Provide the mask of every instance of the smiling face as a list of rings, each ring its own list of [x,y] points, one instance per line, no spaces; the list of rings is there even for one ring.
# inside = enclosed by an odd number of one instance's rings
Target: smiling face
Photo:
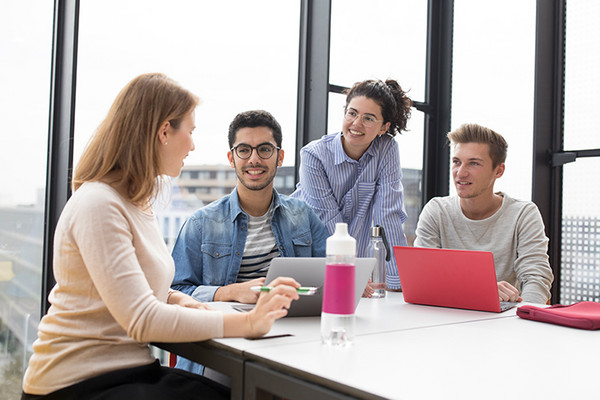
[[[160,145],[159,149],[160,163],[160,168],[161,174],[167,175],[173,177],[178,177],[184,164],[184,160],[191,151],[195,150],[192,134],[195,128],[195,112],[191,110],[182,120],[177,130],[168,121],[162,126],[162,131],[159,135]]]
[[[250,157],[246,159],[242,159],[237,156],[234,151],[228,151],[228,157],[231,167],[235,169],[238,180],[242,186],[237,189],[242,191],[246,190],[255,191],[265,190],[271,193],[273,186],[273,180],[278,166],[280,166],[283,160],[284,154],[283,150],[275,150],[271,158],[265,159],[259,157],[256,149],[254,149]],[[236,132],[235,141],[232,147],[234,148],[240,144],[245,144],[254,147],[268,143],[276,147],[277,145],[269,128],[265,127],[245,127],[240,129]]]
[[[390,125],[389,122],[384,124],[381,108],[375,101],[364,96],[358,96],[353,98],[347,106],[345,112],[350,112],[357,117],[352,121],[348,121],[344,117],[342,131],[343,135],[342,139],[342,143],[344,150],[348,156],[356,160],[360,158],[368,148],[373,140],[378,136],[385,134]],[[378,121],[372,127],[365,127],[363,121],[363,116],[368,116]]]
[[[454,150],[452,160],[452,176],[458,196],[462,199],[466,199],[485,198],[486,196],[493,197],[493,188],[495,180],[501,177],[504,171],[505,166],[503,162],[495,167],[489,153],[489,145],[485,143],[478,143],[470,142],[468,143],[458,143],[454,145]]]

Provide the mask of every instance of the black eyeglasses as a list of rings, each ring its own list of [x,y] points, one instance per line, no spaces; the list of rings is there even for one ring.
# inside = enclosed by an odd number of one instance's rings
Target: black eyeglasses
[[[247,159],[251,157],[254,150],[256,150],[258,155],[261,159],[270,159],[276,151],[280,150],[280,147],[277,147],[269,143],[263,143],[255,147],[242,143],[230,149],[230,151],[235,151],[235,154],[241,159]]]

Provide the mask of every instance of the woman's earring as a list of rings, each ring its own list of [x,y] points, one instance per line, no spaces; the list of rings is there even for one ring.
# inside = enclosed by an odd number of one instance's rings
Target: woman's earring
[[[168,143],[169,142],[165,142],[164,145],[167,145]]]

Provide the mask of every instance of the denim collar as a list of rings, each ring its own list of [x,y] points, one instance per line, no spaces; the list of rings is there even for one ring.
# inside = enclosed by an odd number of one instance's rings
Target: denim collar
[[[247,215],[241,207],[237,191],[237,185],[233,190],[230,195],[229,204],[231,221],[232,223],[237,219],[240,214],[242,214],[247,217]],[[274,212],[281,204],[280,197],[276,189],[273,187],[273,195],[272,200]]]

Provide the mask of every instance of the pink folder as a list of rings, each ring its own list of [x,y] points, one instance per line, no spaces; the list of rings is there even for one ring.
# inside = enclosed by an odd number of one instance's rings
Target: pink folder
[[[517,315],[522,318],[537,321],[556,324],[576,328],[590,330],[596,330],[600,329],[600,303],[586,301],[582,301],[571,305],[556,305],[545,308],[528,305],[522,306],[517,309]]]

